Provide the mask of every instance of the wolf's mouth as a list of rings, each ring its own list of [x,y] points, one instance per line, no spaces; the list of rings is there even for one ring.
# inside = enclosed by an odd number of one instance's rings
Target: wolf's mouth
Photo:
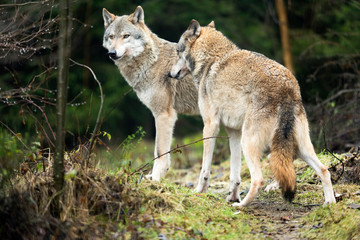
[[[118,60],[122,58],[122,56],[118,56],[115,50],[110,50],[108,53],[109,58],[113,60]]]

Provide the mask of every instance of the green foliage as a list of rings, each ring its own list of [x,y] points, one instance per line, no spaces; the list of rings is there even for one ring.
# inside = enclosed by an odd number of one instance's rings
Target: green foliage
[[[141,126],[139,126],[136,132],[130,135],[117,147],[116,151],[121,150],[120,158],[123,159],[127,160],[131,160],[130,156],[131,152],[141,141],[145,135],[146,133]]]
[[[133,134],[128,135],[115,149],[116,150],[111,150],[108,146],[106,151],[99,152],[100,160],[99,164],[100,164],[104,167],[109,169],[109,171],[114,172],[121,170],[121,171],[130,172],[132,169],[135,162],[135,165],[137,160],[133,155],[138,151],[142,141],[146,133],[140,125],[137,129]],[[110,143],[111,135],[107,132],[103,131],[101,134],[102,136],[107,138]],[[140,162],[136,164],[140,164]],[[144,148],[144,146],[141,147]]]
[[[9,133],[6,129],[0,127],[0,189],[7,186],[9,184],[9,180],[14,177],[14,174],[25,173],[34,166],[34,171],[43,171],[43,162],[41,161],[43,157],[43,153],[42,148],[40,142],[24,138],[20,133],[14,135]]]
[[[255,1],[175,0],[164,1],[156,0],[145,1],[125,0],[106,0],[104,1],[73,1],[74,25],[71,57],[81,63],[87,64],[94,70],[102,84],[105,96],[102,129],[112,133],[113,139],[120,139],[132,134],[139,125],[143,126],[148,138],[154,138],[154,125],[152,113],[139,101],[134,92],[128,93],[131,88],[122,77],[117,68],[106,55],[106,51],[102,46],[102,37],[104,30],[102,15],[102,7],[117,15],[131,14],[139,4],[143,6],[145,13],[145,21],[152,31],[162,38],[176,42],[193,17],[204,26],[214,19],[216,27],[241,48],[257,51],[282,63],[281,46],[275,7],[272,1]],[[358,88],[359,74],[360,25],[357,1],[315,1],[286,1],[287,6],[292,50],[298,79],[300,83],[304,102],[313,104],[323,101],[342,89]],[[15,56],[0,62],[0,111],[3,122],[16,132],[36,135],[40,132],[42,137],[39,141],[43,144],[53,139],[50,127],[55,128],[55,93],[57,72],[55,55],[56,49],[56,33],[46,34],[46,45],[50,38],[53,43],[29,58]],[[71,146],[77,146],[79,136],[89,135],[88,129],[92,129],[100,102],[97,86],[88,71],[77,66],[70,66],[66,128],[67,132],[67,143]],[[345,94],[340,98],[334,99],[329,107],[322,107],[323,112],[317,110],[307,112],[314,126],[313,135],[314,139],[318,138],[324,119],[331,119],[324,114],[328,112],[334,116],[333,123],[340,115],[347,126],[338,127],[331,141],[336,147],[343,142],[354,144],[358,141],[359,129],[356,123],[358,108],[343,107],[354,95]],[[180,116],[175,132],[177,136],[201,131],[201,120]],[[10,19],[18,11],[25,11],[30,20],[39,15],[38,11],[28,11],[22,7],[14,8],[3,8],[6,13],[4,19]],[[53,12],[42,12],[46,18],[55,17],[58,12],[57,4],[50,8]],[[357,129],[349,134],[340,128]],[[23,89],[22,94],[14,93],[13,89]],[[43,113],[38,107],[42,108],[49,121],[48,125]],[[324,144],[319,141],[318,147]]]
[[[289,14],[290,29],[292,48],[292,52],[294,56],[295,64],[305,101],[310,102],[316,101],[316,97],[324,99],[332,95],[335,90],[342,89],[346,84],[349,87],[354,87],[354,81],[359,80],[358,69],[360,42],[360,18],[356,11],[359,7],[357,1],[308,1],[294,2],[290,5]]]
[[[0,127],[0,189],[2,189],[5,183],[16,173],[16,169],[20,161],[23,160],[23,152],[20,146],[18,138],[21,138],[21,135],[19,134],[15,136],[10,135],[4,130]]]

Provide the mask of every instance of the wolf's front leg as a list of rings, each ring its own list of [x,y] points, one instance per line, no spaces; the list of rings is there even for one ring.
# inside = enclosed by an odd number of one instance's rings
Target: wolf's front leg
[[[214,147],[216,138],[211,138],[203,141],[203,156],[202,167],[196,192],[201,193],[205,193],[209,185],[209,181],[211,168],[211,163],[213,155]],[[208,120],[204,120],[203,138],[215,137],[218,133],[219,131],[219,122],[214,119],[209,118]]]
[[[152,173],[150,176],[152,180],[156,181],[160,181],[161,177],[163,177],[169,168],[170,166],[170,154],[161,155],[169,151],[171,146],[173,130],[175,123],[177,119],[177,115],[174,109],[172,109],[167,112],[164,112],[155,117],[156,133],[155,143],[154,156],[156,159],[154,163]],[[157,158],[159,156],[162,157]]]

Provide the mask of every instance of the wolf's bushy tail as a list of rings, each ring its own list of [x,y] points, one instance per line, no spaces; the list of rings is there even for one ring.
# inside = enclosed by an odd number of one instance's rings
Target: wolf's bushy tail
[[[270,156],[270,164],[271,168],[276,180],[277,180],[282,191],[283,197],[287,200],[291,202],[294,198],[296,185],[296,176],[293,161],[296,146],[295,139],[294,128],[295,122],[294,109],[294,105],[289,104],[281,107],[279,111],[279,118],[278,125],[272,140],[272,144]]]

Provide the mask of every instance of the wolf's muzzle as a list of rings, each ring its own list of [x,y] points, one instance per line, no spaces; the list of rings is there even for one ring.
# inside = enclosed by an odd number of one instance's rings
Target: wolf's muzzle
[[[116,50],[110,50],[108,53],[109,58],[113,60],[116,60],[120,58],[120,57],[117,56]]]
[[[173,76],[171,72],[168,73],[168,77],[178,79],[179,81],[181,71],[182,70],[178,71],[179,72],[175,75],[177,76]]]

